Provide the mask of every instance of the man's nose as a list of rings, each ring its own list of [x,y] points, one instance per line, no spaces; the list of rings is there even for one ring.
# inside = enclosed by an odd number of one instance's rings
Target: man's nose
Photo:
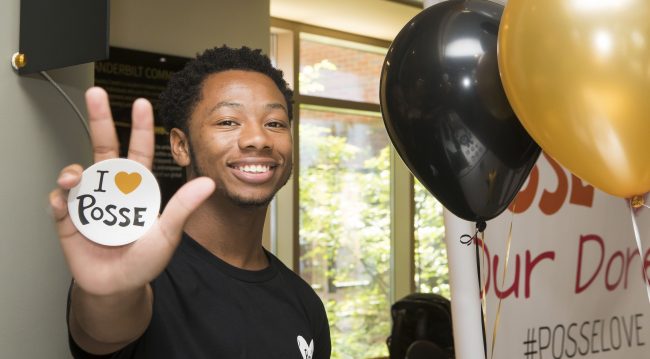
[[[242,128],[240,133],[239,144],[240,148],[244,149],[248,148],[250,149],[252,148],[260,150],[263,149],[268,149],[272,148],[272,142],[270,137],[268,133],[262,124],[245,124]]]

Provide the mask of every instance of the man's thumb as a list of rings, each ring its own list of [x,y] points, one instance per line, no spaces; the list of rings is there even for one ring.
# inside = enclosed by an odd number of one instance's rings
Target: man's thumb
[[[185,222],[193,211],[199,207],[213,192],[215,188],[213,180],[207,177],[200,177],[188,182],[179,189],[168,202],[165,209],[159,219],[159,224],[164,234],[171,237],[180,236]]]

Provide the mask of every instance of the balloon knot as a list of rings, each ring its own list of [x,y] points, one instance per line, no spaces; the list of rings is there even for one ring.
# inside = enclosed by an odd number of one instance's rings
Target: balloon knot
[[[644,206],[645,202],[643,196],[639,195],[632,197],[631,202],[631,206],[636,209],[641,207]]]
[[[484,232],[485,228],[486,230],[486,226],[487,226],[485,221],[478,221],[476,224],[476,228],[478,232]]]

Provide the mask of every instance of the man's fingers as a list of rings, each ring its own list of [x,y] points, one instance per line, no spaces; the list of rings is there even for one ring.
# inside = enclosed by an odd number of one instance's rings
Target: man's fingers
[[[89,122],[95,162],[119,157],[119,144],[115,128],[115,124],[112,117],[107,93],[99,87],[93,87],[86,92],[86,100],[89,116]],[[152,105],[145,99],[139,99],[134,102],[132,109],[131,134],[128,154],[128,158],[138,162],[150,169],[152,168],[154,149],[154,122]]]
[[[180,236],[185,222],[193,211],[199,207],[213,192],[215,188],[214,182],[210,179],[206,177],[200,177],[189,182],[180,188],[170,200],[167,205],[159,220],[159,225],[162,232],[169,240]]]
[[[89,124],[91,136],[91,140],[93,145],[94,161],[97,162],[107,159],[119,157],[119,145],[116,134],[115,127],[112,117],[107,94],[104,90],[98,87],[93,87],[86,91],[86,101],[89,118]]]
[[[79,164],[75,164],[64,167],[66,168],[62,169],[57,180],[57,185],[63,189],[68,190],[76,186],[80,182],[83,171],[83,169]]]
[[[54,220],[60,240],[69,237],[78,231],[70,219],[68,212],[67,199],[68,191],[60,188],[57,188],[50,193],[49,198],[51,213]]]
[[[51,213],[56,225],[57,231],[61,239],[68,237],[76,233],[77,229],[69,218],[67,202],[68,198],[69,190],[77,185],[81,179],[83,168],[77,164],[73,164],[62,169],[57,180],[59,187],[50,193],[49,198]]]
[[[63,219],[68,214],[67,205],[66,199],[67,191],[58,188],[50,192],[49,199],[53,219],[57,222]]]
[[[130,137],[130,141],[128,153],[128,159],[135,160],[151,170],[153,160],[154,144],[154,124],[153,109],[149,101],[145,99],[138,99],[133,103],[132,112],[132,128]]]

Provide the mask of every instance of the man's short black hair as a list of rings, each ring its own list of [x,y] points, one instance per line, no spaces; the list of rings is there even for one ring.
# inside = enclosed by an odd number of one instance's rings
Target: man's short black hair
[[[206,50],[195,59],[188,62],[183,69],[172,75],[165,90],[160,94],[158,106],[158,110],[167,131],[177,127],[187,133],[188,127],[188,121],[194,108],[201,99],[201,92],[204,80],[211,74],[229,70],[239,70],[259,72],[268,76],[272,79],[284,96],[287,103],[287,111],[290,120],[292,116],[292,100],[293,92],[283,78],[282,71],[273,67],[269,58],[258,49],[253,50],[247,47],[232,48],[224,46]]]

